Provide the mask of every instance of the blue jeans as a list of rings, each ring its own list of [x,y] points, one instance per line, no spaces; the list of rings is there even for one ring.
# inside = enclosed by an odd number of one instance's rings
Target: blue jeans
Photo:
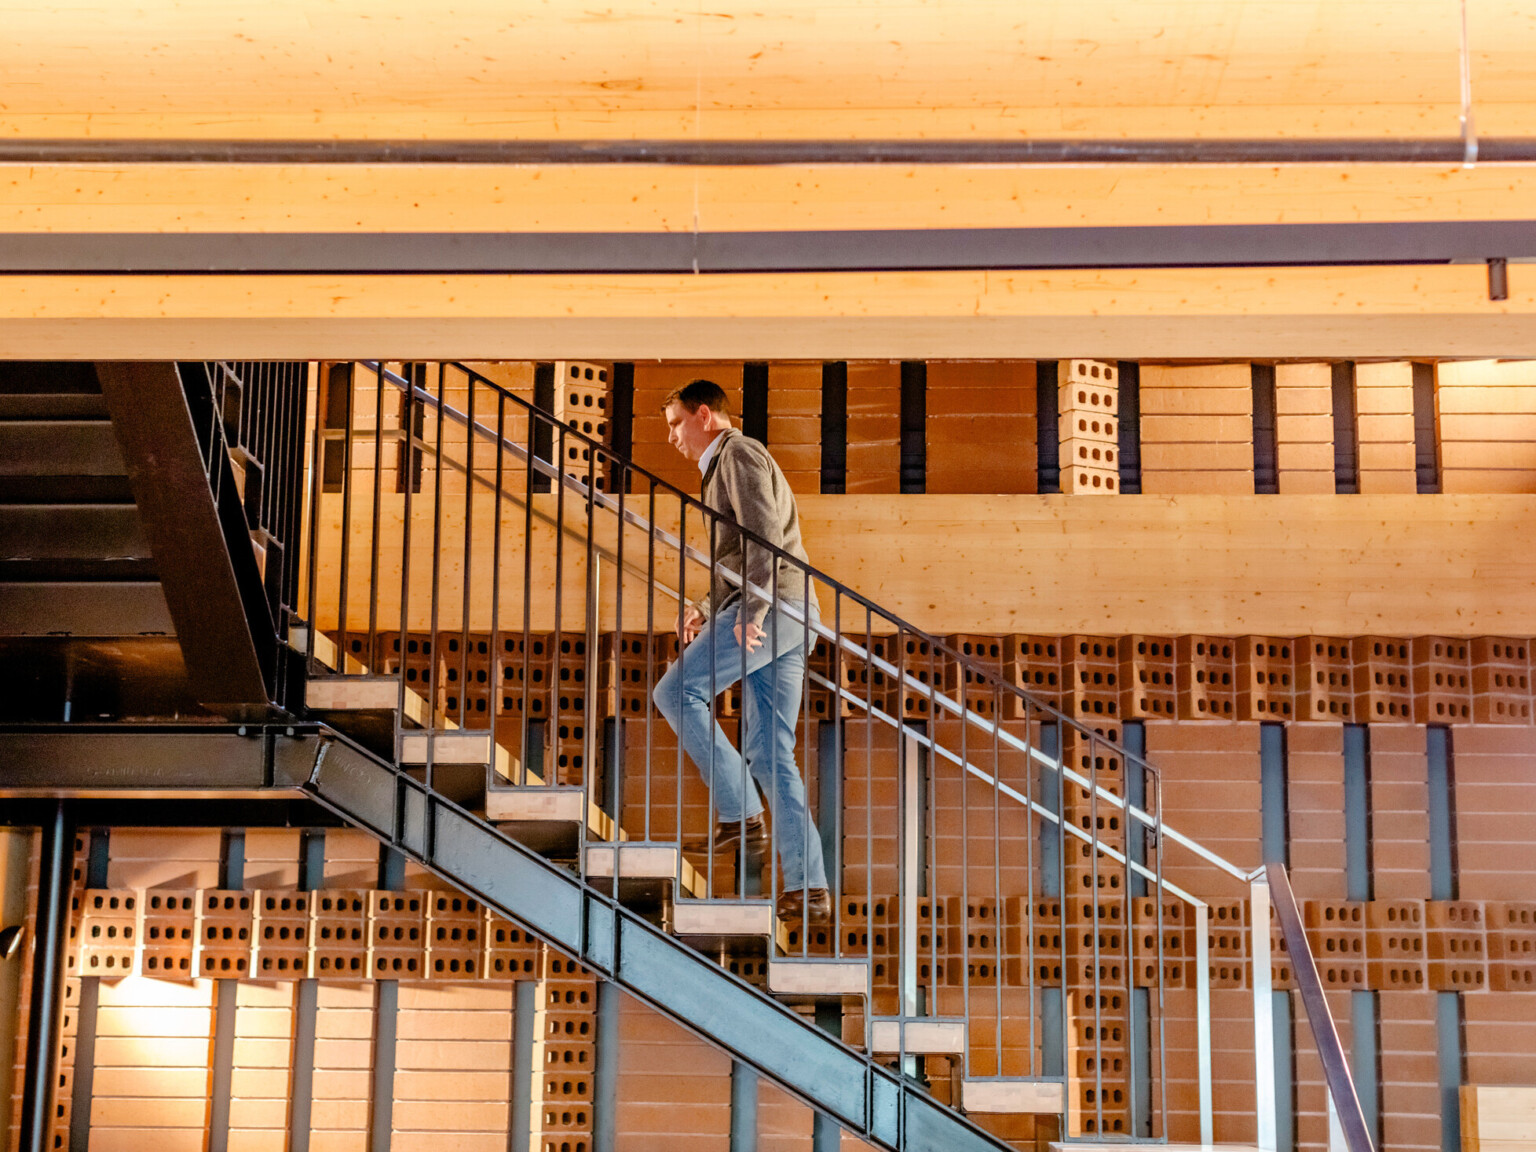
[[[756,788],[746,783],[747,770],[762,788],[772,809],[774,838],[781,862],[784,890],[828,887],[819,833],[806,808],[806,790],[794,756],[809,638],[806,627],[776,608],[763,620],[764,643],[746,656],[743,692],[742,753],[732,746],[711,713],[712,697],[743,678],[742,650],[734,635],[740,601],[717,611],[658,682],[652,698],[707,784],[718,820],[729,823],[756,816],[763,810]]]

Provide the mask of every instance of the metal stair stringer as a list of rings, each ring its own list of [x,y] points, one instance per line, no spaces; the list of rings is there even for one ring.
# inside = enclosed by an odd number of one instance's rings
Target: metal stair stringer
[[[369,833],[494,910],[527,926],[532,932],[864,1138],[894,1152],[998,1152],[1009,1148],[954,1110],[935,1101],[916,1084],[854,1050],[568,872],[551,863],[391,765],[382,762],[323,727],[313,769],[301,790],[345,821]]]

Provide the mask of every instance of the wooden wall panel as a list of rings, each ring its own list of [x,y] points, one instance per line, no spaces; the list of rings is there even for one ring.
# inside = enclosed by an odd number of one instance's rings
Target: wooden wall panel
[[[1536,362],[1481,360],[1441,363],[1437,369],[1437,404],[1444,492],[1536,492]]]
[[[1283,494],[1334,494],[1335,488],[1334,435],[1332,417],[1331,366],[1325,363],[1295,363],[1275,365],[1277,457],[1279,492]]]
[[[400,983],[391,1147],[396,1152],[441,1152],[448,1146],[456,1152],[505,1152],[510,1114],[511,1073],[514,1030],[513,985],[509,980],[453,984],[412,980]]]
[[[795,493],[819,493],[821,489],[821,423],[822,363],[776,363],[769,366],[767,445]]]
[[[229,1152],[283,1152],[287,1145],[298,983],[241,981],[237,994],[234,1061],[231,1077]],[[296,829],[253,828],[245,830],[245,889],[293,888],[298,886],[302,833]]]
[[[1422,726],[1403,724],[1382,724],[1369,727],[1370,753],[1370,797],[1372,832],[1372,858],[1375,898],[1381,900],[1430,898],[1427,762],[1425,730]]]
[[[1253,493],[1252,402],[1251,368],[1247,362],[1196,366],[1142,365],[1140,378],[1142,491],[1147,494],[1201,493],[1238,494]]]
[[[927,493],[1027,493],[1036,491],[1037,465],[1037,437],[1035,365],[1032,361],[930,361],[927,366]]]
[[[743,365],[741,361],[679,361],[657,362],[636,361],[634,371],[632,458],[635,464],[691,494],[699,492],[701,479],[696,463],[685,458],[668,443],[668,432],[660,404],[668,393],[696,378],[707,378],[722,386],[730,400],[733,425],[739,427],[742,401]]]
[[[847,493],[900,493],[900,405],[901,385],[899,362],[850,362],[847,367]]]
[[[1437,1152],[1442,1148],[1435,993],[1415,991],[1385,991],[1378,994],[1378,1030],[1380,1043],[1381,1147],[1396,1152]]]
[[[617,1132],[623,1133],[625,1152],[715,1152],[726,1145],[730,1127],[730,1058],[627,995],[621,998],[619,1028],[620,1046],[616,1117]]]
[[[1355,370],[1359,493],[1413,493],[1417,491],[1413,394],[1413,363],[1405,361],[1379,363],[1357,363]]]
[[[1259,726],[1254,724],[1148,722],[1145,726],[1147,760],[1161,769],[1165,820],[1242,869],[1256,866],[1261,859],[1261,824]],[[1174,844],[1163,855],[1166,876],[1200,896],[1246,898],[1246,887]]]
[[[1536,755],[1536,728],[1464,725],[1453,728],[1452,741],[1457,849],[1461,898],[1467,900],[1528,901],[1536,887],[1536,777],[1530,770]]]
[[[91,1144],[97,1147],[152,1147],[158,1152],[201,1152],[206,1140],[210,1106],[214,981],[206,980],[183,982],[132,977],[100,983],[96,1028],[95,1085],[90,1114]],[[108,888],[198,888],[218,886],[221,830],[118,828],[110,834]],[[135,1080],[116,1075],[142,1070],[170,1075]]]
[[[1297,723],[1286,727],[1291,881],[1299,899],[1340,900],[1346,898],[1346,865],[1344,847],[1344,811],[1342,727],[1337,724]]]

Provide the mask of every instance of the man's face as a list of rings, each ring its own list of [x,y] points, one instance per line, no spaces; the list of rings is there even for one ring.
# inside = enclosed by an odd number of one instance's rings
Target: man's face
[[[674,402],[666,406],[664,413],[669,432],[669,443],[690,460],[698,461],[719,430],[713,428],[713,412],[707,405],[700,405],[698,409],[691,413],[682,404]]]

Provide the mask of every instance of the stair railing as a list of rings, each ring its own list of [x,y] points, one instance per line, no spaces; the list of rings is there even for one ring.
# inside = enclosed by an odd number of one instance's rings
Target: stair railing
[[[668,641],[671,608],[719,584],[768,604],[770,644],[788,629],[813,651],[800,680],[799,756],[817,753],[821,834],[834,901],[829,933],[800,930],[777,937],[781,950],[807,966],[863,961],[868,1012],[860,1043],[918,1075],[949,1020],[965,1025],[949,1102],[987,1108],[988,1085],[1058,1084],[1062,1108],[1085,1135],[1152,1135],[1153,1111],[1167,1120],[1166,1082],[1151,1100],[1152,1037],[1138,1043],[1136,1022],[1156,1023],[1157,1067],[1163,1067],[1167,939],[1193,936],[1202,1140],[1211,1141],[1207,904],[1164,877],[1166,839],[1244,883],[1250,875],[1162,822],[1161,779],[1153,766],[850,589],[739,527],[599,442],[603,412],[580,405],[598,390],[573,389],[558,418],[466,366],[367,363],[324,368],[312,438],[306,654],[314,658],[322,633],[334,639],[341,668],[396,676],[399,718],[415,714],[420,729],[395,733],[401,763],[418,763],[427,787],[442,786],[465,747],[480,746],[494,786],[598,789],[605,814],[633,841],[611,853],[614,892],[620,892],[630,848],[669,844],[678,892],[706,902],[750,903],[759,891],[750,858],[684,853],[685,832],[708,832],[713,820],[696,776],[650,703],[666,663],[695,653]],[[770,573],[767,586],[747,581],[717,561],[727,533]],[[1267,983],[1268,924],[1254,919],[1256,1027],[1261,935]],[[1192,908],[1194,932],[1169,935],[1168,912]],[[738,729],[761,719],[739,681]],[[767,895],[781,888],[778,854],[767,852]],[[1004,1044],[1008,1022],[1022,1018],[1026,1039]],[[959,867],[934,846],[958,843]],[[589,876],[584,829],[576,865]],[[603,711],[611,734],[600,742],[595,722]],[[729,718],[712,692],[711,721]],[[799,834],[810,845],[809,805]]]

